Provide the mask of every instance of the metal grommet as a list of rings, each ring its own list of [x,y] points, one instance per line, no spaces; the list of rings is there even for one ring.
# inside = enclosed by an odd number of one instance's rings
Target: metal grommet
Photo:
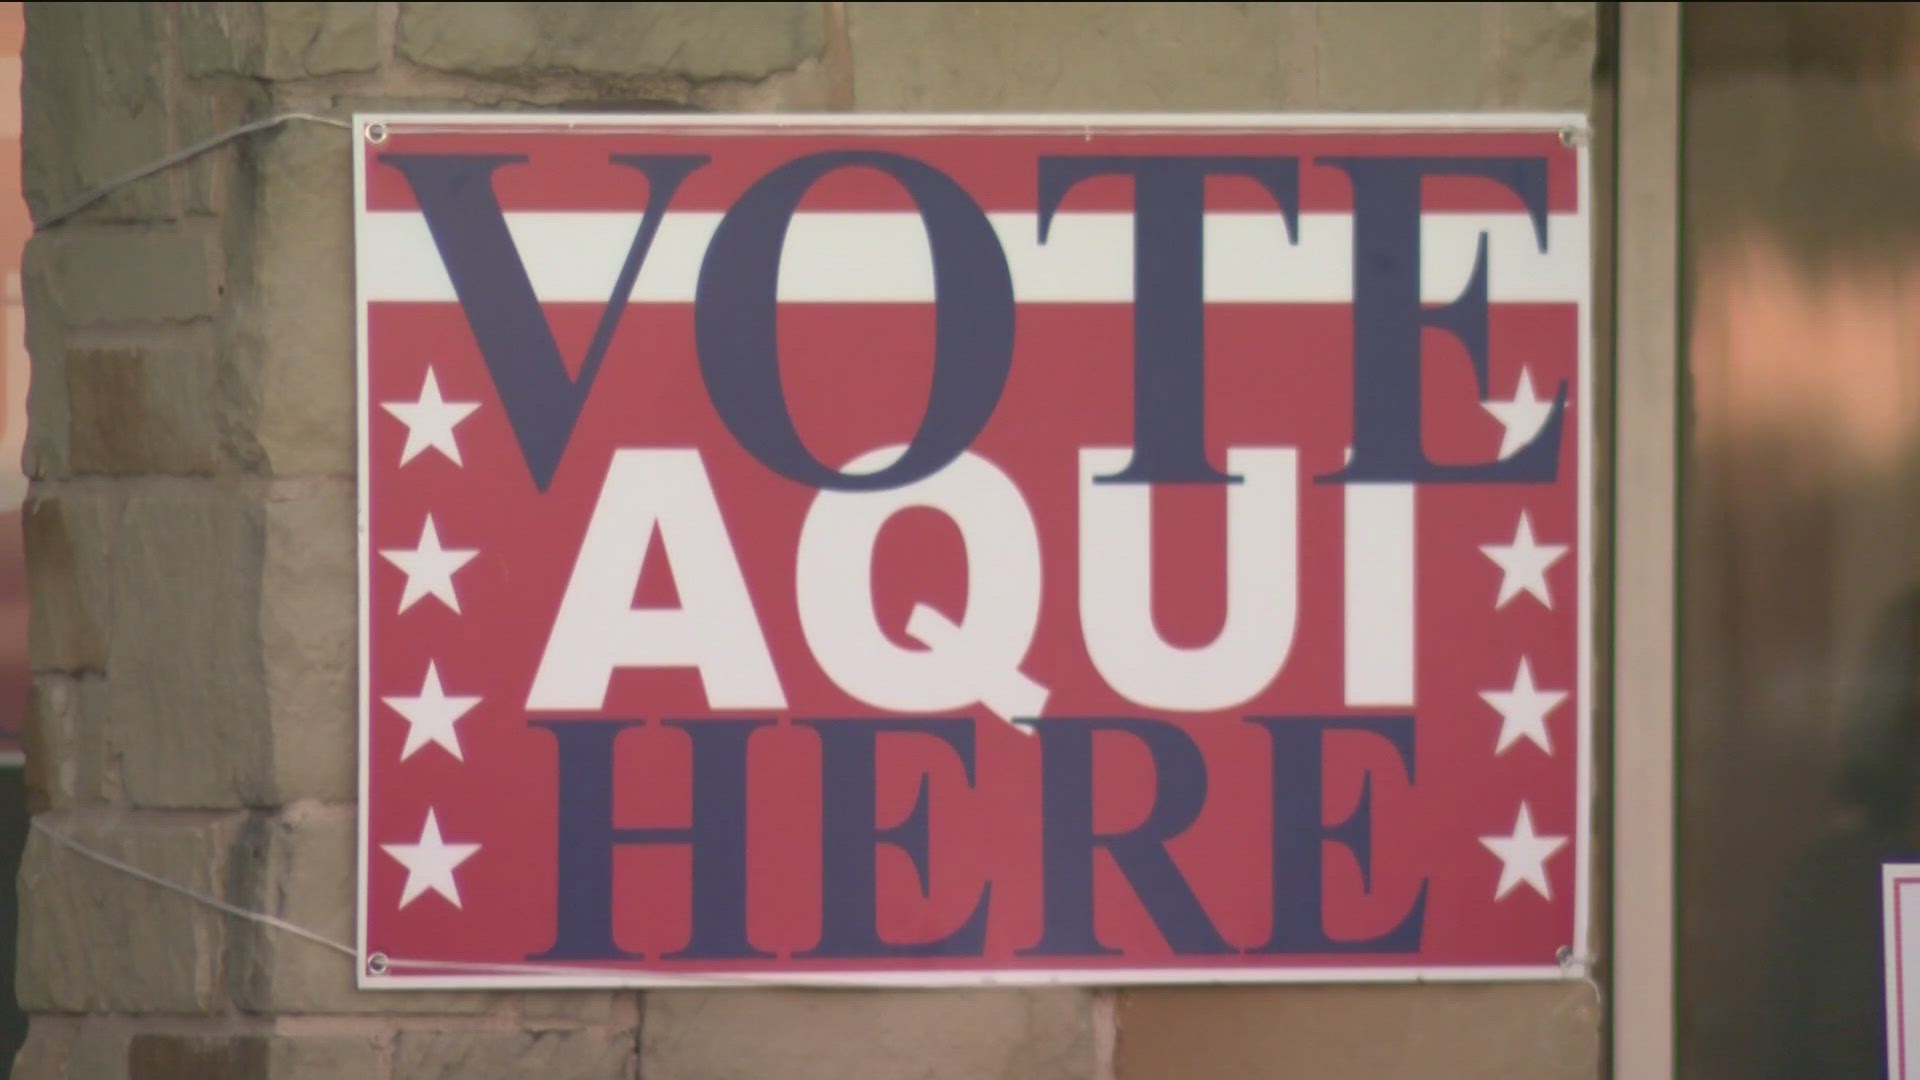
[[[1568,945],[1562,945],[1556,951],[1556,960],[1563,971],[1571,970],[1578,965],[1572,947]]]
[[[375,976],[382,976],[388,973],[391,965],[388,957],[382,952],[375,951],[366,958],[366,969],[369,974]]]
[[[375,122],[367,125],[364,132],[367,142],[374,144],[379,144],[385,141],[389,133],[386,123]]]
[[[1568,126],[1559,129],[1559,138],[1563,145],[1570,147],[1583,147],[1589,144],[1591,140],[1591,130],[1584,126]]]

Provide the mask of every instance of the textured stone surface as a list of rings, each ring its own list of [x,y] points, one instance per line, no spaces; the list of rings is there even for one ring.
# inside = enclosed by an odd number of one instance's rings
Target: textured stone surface
[[[64,365],[67,331],[57,318],[45,256],[51,249],[50,241],[29,238],[22,256],[22,289],[26,328],[26,342],[31,360],[31,376],[28,388],[28,427],[21,463],[24,474],[35,479],[64,476],[68,467],[68,411]]]
[[[354,529],[355,499],[349,484],[329,482],[329,487],[270,497],[266,507],[265,553],[259,622],[277,798],[283,801],[310,799],[350,803],[357,792],[357,570]]]
[[[1600,1074],[1602,1009],[1593,988],[1580,982],[1540,985],[1323,986],[1272,988],[1170,988],[1126,991],[1120,1008],[1116,1080],[1242,1080],[1251,1076],[1348,1077],[1370,1080],[1509,1080],[1595,1080]]]
[[[193,74],[230,74],[277,80],[375,69],[381,60],[377,9],[374,3],[279,2],[275,3],[193,3],[181,5],[181,54],[187,70]]]
[[[111,576],[103,571],[111,565],[113,532],[119,512],[119,498],[109,493],[37,492],[24,504],[22,520],[26,556],[32,569],[29,584],[32,615],[29,626],[29,656],[35,670],[102,671],[106,667],[111,616]]]
[[[24,738],[29,799],[33,809],[62,808],[116,803],[123,793],[119,762],[108,737],[105,681],[100,676],[45,672],[35,675]]]
[[[21,922],[16,990],[23,1007],[37,1011],[152,1013],[190,1013],[216,1010],[224,1001],[219,965],[229,917],[199,903],[89,860],[37,831],[30,836],[19,879]],[[226,896],[230,851],[241,827],[239,815],[100,812],[40,814],[45,826],[88,847],[208,896]]]
[[[259,643],[258,617],[266,512],[259,496],[192,483],[176,490],[129,495],[117,526],[115,555],[109,568],[114,602],[107,687],[113,739],[123,758],[127,794],[136,805],[184,807],[259,806],[273,802],[270,728],[262,721],[266,713],[264,658]]]
[[[1352,2],[1316,4],[1319,47],[1319,104],[1332,109],[1381,109],[1405,111],[1440,111],[1473,108],[1479,101],[1488,3],[1416,4]]]
[[[243,421],[250,406],[243,388],[218,365],[214,350],[204,335],[189,335],[177,343],[164,346],[100,346],[69,349],[64,364],[69,415],[69,463],[73,474],[138,475],[148,474],[201,475],[252,469],[260,457]]]
[[[336,1036],[140,1034],[131,1038],[126,1051],[127,1080],[362,1080],[378,1076],[383,1053],[373,1037]]]
[[[68,1077],[67,1064],[82,1023],[79,1018],[59,1015],[40,1015],[32,1018],[25,1043],[17,1051],[10,1074],[11,1080],[64,1080]]]
[[[696,78],[762,76],[791,67],[820,51],[823,43],[819,4],[745,2],[722,4],[632,3],[515,3],[480,5],[457,3],[402,3],[398,26],[398,52],[416,64],[445,71],[518,78],[541,74],[568,73],[618,77],[663,70]]]
[[[974,110],[1274,109],[1306,107],[1313,90],[1310,5],[1260,4],[1127,4],[856,3],[847,5],[853,57],[856,107],[863,110],[943,111]]]
[[[165,65],[170,17],[162,4],[34,4],[26,6],[27,46],[22,55],[22,160],[24,193],[34,218],[42,218],[81,193],[164,154],[173,144],[171,105],[179,96],[170,91]],[[181,174],[171,171],[140,181],[112,195],[88,211],[90,217],[138,218],[170,215],[178,208]]]
[[[254,165],[251,206],[252,234],[232,255],[235,285],[227,351],[237,359],[245,358],[259,409],[254,431],[273,473],[285,476],[314,475],[351,476],[354,469],[355,359],[350,131],[309,123],[293,123],[249,147]]]
[[[195,225],[108,228],[75,226],[35,235],[29,243],[22,274],[38,278],[33,318],[49,318],[67,327],[111,327],[179,323],[205,318],[214,314],[217,294],[223,286],[217,279],[207,231]]]
[[[837,1080],[882,1072],[925,1080],[975,1080],[986,1077],[1017,1077],[1021,1080],[1085,1080],[1094,1076],[1096,1057],[1091,994],[1076,990],[1001,989],[973,991],[791,991],[787,990],[653,991],[646,998],[640,1073],[649,1080]]]
[[[1593,101],[1592,73],[1596,52],[1598,5],[1593,3],[1552,2],[1492,5],[1496,43],[1481,104],[1486,107],[1542,110],[1587,110]]]
[[[394,1050],[392,1080],[522,1080],[531,1076],[547,1080],[623,1080],[634,1077],[635,1037],[633,1031],[584,1031],[566,1032],[402,1032]],[[784,1070],[766,1075],[797,1075]]]
[[[303,804],[251,824],[242,858],[252,868],[245,900],[250,905],[342,945],[353,942],[355,866],[355,820],[353,807]],[[237,1005],[259,1013],[482,1013],[499,1003],[498,995],[419,992],[362,992],[355,988],[353,959],[329,947],[265,926],[253,925],[236,930],[229,959]]]

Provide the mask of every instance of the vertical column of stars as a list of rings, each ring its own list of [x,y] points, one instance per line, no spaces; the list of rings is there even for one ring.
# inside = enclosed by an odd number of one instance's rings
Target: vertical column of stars
[[[1532,744],[1534,752],[1551,755],[1555,752],[1547,725],[1548,716],[1569,696],[1565,690],[1540,688],[1535,682],[1529,659],[1524,653],[1518,659],[1512,687],[1482,691],[1480,696],[1501,718],[1493,755],[1505,755],[1523,740]],[[1480,550],[1500,568],[1501,579],[1494,605],[1496,612],[1524,596],[1551,610],[1554,604],[1546,572],[1568,552],[1568,545],[1538,542],[1528,513],[1521,509],[1510,543],[1481,545]],[[1520,800],[1511,834],[1480,836],[1480,842],[1500,860],[1501,869],[1494,897],[1498,902],[1523,883],[1547,900],[1553,895],[1546,862],[1567,843],[1568,837],[1538,834],[1528,802]],[[1551,414],[1552,402],[1537,398],[1530,375],[1522,368],[1513,400],[1483,402],[1483,406],[1504,428],[1499,456],[1505,458],[1531,442]]]
[[[403,763],[430,745],[464,762],[456,724],[483,700],[479,696],[447,694],[436,661],[429,659],[417,694],[383,696],[381,702],[410,725],[398,759]],[[477,549],[445,547],[431,511],[425,515],[416,547],[380,550],[379,555],[406,575],[397,615],[403,615],[427,599],[436,601],[458,615],[461,611],[453,576],[479,553]],[[404,908],[429,891],[458,907],[462,904],[454,871],[480,850],[479,843],[449,842],[443,834],[435,810],[429,805],[417,842],[381,844],[381,849],[405,868],[407,877],[396,906]],[[417,401],[382,402],[381,408],[408,428],[398,467],[405,468],[433,450],[457,468],[463,465],[454,428],[478,408],[478,402],[444,401],[434,369],[429,366]]]

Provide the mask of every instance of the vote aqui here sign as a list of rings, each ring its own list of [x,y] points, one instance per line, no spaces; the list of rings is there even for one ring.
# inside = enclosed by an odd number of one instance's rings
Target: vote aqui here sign
[[[1584,973],[1589,885],[1591,496],[1589,191],[1582,122],[1574,117],[783,117],[502,115],[358,117],[356,181],[360,402],[362,792],[358,930],[363,986],[1075,983],[1559,977]]]

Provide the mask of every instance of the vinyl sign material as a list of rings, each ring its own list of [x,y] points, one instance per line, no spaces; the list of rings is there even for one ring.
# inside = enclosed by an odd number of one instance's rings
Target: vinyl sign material
[[[893,984],[1558,977],[1583,971],[1588,884],[1589,274],[1586,166],[1578,118],[769,118],[361,117],[356,188],[361,363],[362,643],[361,981],[368,986],[672,984],[688,981]]]

